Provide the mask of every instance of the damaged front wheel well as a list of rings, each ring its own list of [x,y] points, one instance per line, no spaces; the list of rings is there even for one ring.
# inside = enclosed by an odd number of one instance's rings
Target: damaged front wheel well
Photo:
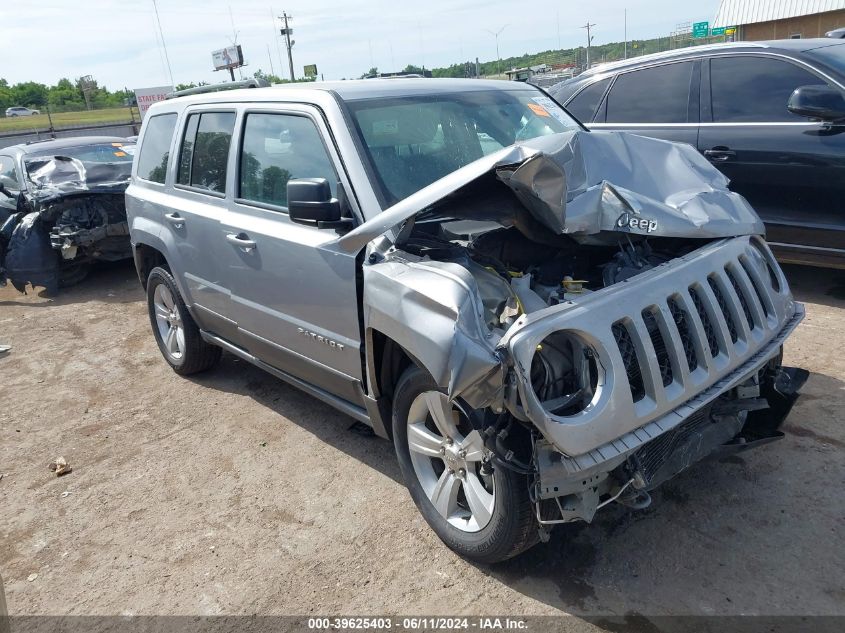
[[[423,368],[407,353],[402,346],[377,330],[371,330],[371,339],[374,375],[378,396],[385,398],[392,399],[395,387],[406,368],[414,363]]]

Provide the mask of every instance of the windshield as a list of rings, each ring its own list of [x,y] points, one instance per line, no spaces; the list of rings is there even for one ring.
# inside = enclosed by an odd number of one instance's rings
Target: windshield
[[[845,73],[845,43],[818,48],[808,51],[808,55],[815,57],[829,66],[841,72]]]
[[[99,163],[132,162],[135,146],[134,144],[117,142],[112,142],[61,148],[42,152],[35,152],[27,155],[27,159],[55,156],[63,156],[77,159],[84,162]]]
[[[387,206],[394,204],[448,174],[486,155],[520,141],[562,132],[578,127],[577,123],[558,105],[539,91],[526,88],[515,90],[495,90],[348,101],[358,134],[375,177],[374,185]]]

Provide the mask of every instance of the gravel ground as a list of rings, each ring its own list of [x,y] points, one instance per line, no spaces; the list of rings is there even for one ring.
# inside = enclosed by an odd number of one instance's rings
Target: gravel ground
[[[790,267],[787,272],[797,297],[807,303],[807,318],[786,345],[785,361],[813,372],[785,427],[786,440],[718,462],[701,463],[656,492],[653,506],[637,513],[610,506],[590,525],[567,526],[521,558],[491,567],[471,565],[448,551],[425,525],[403,487],[391,443],[356,432],[351,419],[228,354],[217,370],[188,380],[174,375],[160,357],[151,334],[141,290],[130,263],[106,267],[53,300],[0,288],[0,342],[14,346],[0,361],[0,566],[11,614],[554,614],[651,616],[666,614],[845,614],[845,431],[842,426],[845,397],[845,273]],[[66,457],[74,472],[58,479],[47,467],[59,455]]]

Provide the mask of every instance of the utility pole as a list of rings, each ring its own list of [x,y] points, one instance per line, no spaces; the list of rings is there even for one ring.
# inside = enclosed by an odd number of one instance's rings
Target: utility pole
[[[627,9],[624,9],[624,40],[625,38],[624,47],[624,59],[627,59],[628,51],[627,27]]]
[[[295,76],[292,58],[292,48],[295,42],[291,40],[291,30],[289,27],[289,20],[292,20],[292,16],[283,11],[283,15],[279,18],[284,21],[284,28],[282,29],[282,33],[285,37],[289,63],[290,77],[291,82],[295,82]]]
[[[496,44],[497,68],[497,75],[501,75],[501,61],[499,51],[498,37],[502,32],[508,25],[506,24],[497,31],[495,32],[491,30],[485,30],[489,33],[494,36]]]
[[[595,24],[588,23],[584,26],[580,28],[586,28],[587,34],[586,62],[586,71],[591,67],[590,55],[591,47],[591,42],[593,38],[591,35],[591,28],[597,25]]]

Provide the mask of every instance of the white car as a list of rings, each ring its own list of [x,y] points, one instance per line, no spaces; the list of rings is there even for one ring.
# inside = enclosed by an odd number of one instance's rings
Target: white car
[[[11,107],[6,109],[5,114],[6,118],[7,117],[32,116],[41,114],[39,110],[30,109],[25,107]]]

